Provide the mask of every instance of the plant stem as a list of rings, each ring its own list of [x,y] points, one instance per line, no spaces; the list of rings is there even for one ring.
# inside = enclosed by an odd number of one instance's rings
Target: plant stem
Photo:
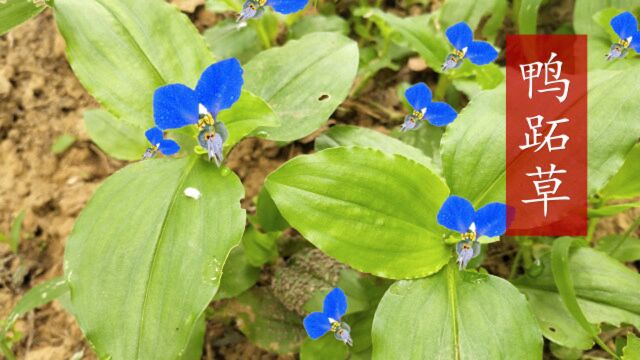
[[[515,277],[518,266],[522,259],[522,249],[520,246],[513,261],[508,279],[510,282]]]
[[[267,49],[271,48],[271,41],[269,37],[265,28],[264,23],[262,19],[259,20],[254,23],[256,23],[255,27],[258,35],[265,49]]]
[[[599,219],[600,218],[592,218],[588,220],[588,226],[586,240],[589,244],[592,242],[593,238]]]
[[[443,74],[439,75],[438,83],[437,83],[434,95],[434,99],[443,100],[446,94],[446,91],[451,82],[449,77]]]

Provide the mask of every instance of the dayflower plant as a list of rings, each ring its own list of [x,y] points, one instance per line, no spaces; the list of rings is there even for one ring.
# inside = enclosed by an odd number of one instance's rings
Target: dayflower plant
[[[229,108],[239,99],[243,83],[243,71],[237,59],[231,58],[211,65],[203,72],[194,91],[183,84],[171,84],[158,88],[154,94],[153,105],[155,122],[157,127],[162,130],[179,128],[191,125],[196,125],[199,131],[197,138],[199,145],[206,150],[209,160],[214,159],[219,167],[223,160],[223,145],[228,137],[227,129],[217,118],[220,111]]]
[[[347,300],[343,291],[339,288],[335,288],[328,293],[324,300],[323,308],[323,312],[314,312],[305,317],[303,324],[308,335],[311,339],[315,340],[323,336],[328,332],[333,332],[336,339],[351,347],[353,344],[350,334],[351,328],[347,323],[341,321],[341,317],[346,313],[347,307]]]
[[[502,235],[506,230],[506,205],[501,203],[490,203],[475,211],[472,204],[467,200],[458,196],[452,195],[447,198],[441,207],[437,216],[437,220],[439,224],[451,230],[461,233],[461,240],[456,244],[457,259],[460,269],[464,269],[472,258],[477,257],[480,253],[480,244],[477,239],[482,236],[494,237]]]
[[[621,39],[616,43],[612,44],[610,51],[606,56],[607,60],[626,57],[629,47],[640,53],[640,33],[638,30],[638,23],[634,16],[629,12],[624,12],[611,19],[610,23],[612,28]]]
[[[498,53],[492,45],[484,41],[474,41],[472,29],[465,22],[461,22],[449,27],[446,31],[446,35],[449,41],[455,48],[454,52],[448,55],[442,67],[442,71],[453,69],[460,67],[464,58],[468,58],[473,64],[480,65],[485,65],[494,61],[497,57]]]
[[[266,6],[270,6],[277,12],[284,14],[290,14],[302,10],[307,4],[308,0],[247,0],[244,4],[242,10],[239,15],[237,20],[238,22],[253,18],[258,18],[263,15]]]
[[[408,88],[405,92],[406,99],[413,108],[413,112],[405,117],[404,122],[400,131],[404,131],[421,128],[423,119],[435,126],[444,126],[452,122],[457,116],[456,111],[448,104],[444,102],[432,102],[432,94],[426,83],[418,83]]]
[[[179,145],[174,141],[170,139],[164,139],[163,131],[156,127],[148,129],[145,133],[145,136],[152,145],[148,148],[147,148],[143,156],[143,159],[146,159],[154,157],[158,151],[167,156],[177,153],[180,149]]]

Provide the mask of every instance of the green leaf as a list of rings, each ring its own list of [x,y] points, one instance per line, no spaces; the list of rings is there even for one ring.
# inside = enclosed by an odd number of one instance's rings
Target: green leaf
[[[505,202],[505,164],[506,158],[505,149],[506,133],[505,124],[506,114],[505,101],[506,95],[504,85],[495,89],[482,92],[473,98],[470,102],[460,113],[455,121],[447,127],[441,141],[443,174],[453,194],[467,198],[477,207],[493,201]]]
[[[24,219],[26,214],[25,210],[21,210],[19,214],[16,217],[11,224],[10,233],[10,244],[11,250],[15,253],[17,253],[19,245],[21,238],[22,227]]]
[[[312,33],[298,40],[291,40],[282,47],[270,49],[255,56],[245,67],[245,88],[264,99],[271,107],[282,122],[279,127],[265,129],[270,140],[285,141],[292,141],[310,134],[326,122],[329,117],[348,94],[356,74],[358,63],[358,49],[356,43],[347,37],[334,33]]]
[[[58,27],[66,42],[67,57],[75,74],[83,85],[103,106],[117,117],[135,119],[135,123],[145,129],[153,126],[152,109],[153,92],[160,86],[176,82],[194,86],[202,71],[213,62],[213,57],[204,40],[188,18],[175,7],[163,1],[151,0],[130,1],[122,0],[56,0],[53,6]]]
[[[248,263],[256,267],[260,267],[266,263],[270,263],[276,260],[278,256],[277,243],[276,243],[279,233],[261,233],[252,226],[248,226],[243,237],[242,242],[245,249],[245,253]]]
[[[446,0],[442,6],[440,12],[440,20],[443,30],[461,21],[466,22],[472,29],[476,29],[484,17],[488,19],[483,27],[483,33],[485,36],[494,37],[504,21],[508,5],[506,0],[488,0],[484,1],[464,0]]]
[[[608,205],[597,208],[592,208],[588,209],[588,217],[605,217],[615,215],[628,210],[634,208],[640,207],[640,202],[631,202],[629,203],[624,203],[620,204]]]
[[[590,248],[581,247],[572,251],[568,260],[569,267],[578,303],[590,324],[608,323],[618,327],[625,323],[640,327],[640,304],[637,300],[640,296],[640,275],[605,254]],[[526,296],[539,322],[545,337],[556,343],[566,347],[582,349],[591,349],[594,340],[571,315],[563,303],[554,281],[549,256],[544,256],[541,260],[542,273],[535,277],[524,275],[513,282]]]
[[[18,319],[20,317],[35,309],[56,299],[66,293],[69,289],[65,280],[61,277],[57,277],[42,283],[34,287],[24,294],[8,315],[3,327],[0,331],[0,339],[10,330]]]
[[[409,47],[420,54],[430,68],[437,72],[441,72],[441,66],[451,49],[442,34],[437,30],[434,22],[435,17],[431,14],[419,15],[420,16],[402,18],[392,14],[384,12],[378,9],[373,8],[364,10],[363,18],[369,18],[375,22],[382,22],[391,28],[398,36],[392,39],[397,42]]]
[[[63,134],[54,140],[54,142],[51,147],[51,152],[54,154],[61,154],[65,152],[68,148],[72,146],[75,141],[78,140],[74,136],[67,134]]]
[[[629,332],[627,335],[627,343],[623,350],[622,360],[640,360],[640,340],[633,333]]]
[[[286,229],[290,226],[284,218],[283,218],[271,197],[264,187],[263,187],[258,195],[256,207],[256,215],[254,219],[254,223],[257,223],[264,232],[272,232],[281,231]]]
[[[194,359],[201,359],[204,344],[206,327],[206,322],[205,315],[204,312],[196,322],[194,328],[190,336],[189,342],[185,351],[182,355],[181,359],[187,360]]]
[[[319,339],[315,340],[308,337],[305,338],[300,349],[300,360],[324,360],[328,359],[337,360],[344,360],[349,358],[349,349],[341,342],[335,339],[332,333],[324,336]]]
[[[640,181],[638,181],[638,175],[640,172],[640,144],[636,144],[626,156],[623,164],[618,171],[607,183],[599,193],[602,198],[607,199],[632,198],[640,196]]]
[[[361,127],[346,125],[338,125],[333,127],[315,139],[315,150],[320,151],[329,148],[355,145],[353,146],[370,147],[382,151],[389,154],[398,154],[415,161],[439,174],[439,169],[435,168],[431,161],[423,152],[416,148],[375,130]]]
[[[506,95],[504,85],[492,90],[483,92],[473,97],[468,106],[463,109],[456,120],[447,127],[441,143],[442,150],[443,172],[452,193],[469,199],[477,206],[493,201],[505,201],[505,160],[505,126],[506,118],[505,99]],[[589,118],[588,137],[588,186],[589,194],[593,194],[599,189],[620,169],[626,156],[637,141],[637,136],[640,132],[640,122],[634,120],[635,111],[640,105],[640,99],[633,94],[640,92],[640,71],[593,70],[589,74],[588,113]]]
[[[265,350],[279,354],[288,354],[297,352],[302,341],[306,335],[302,325],[302,319],[293,312],[288,310],[268,291],[264,288],[255,288],[250,291],[245,292],[223,309],[224,314],[236,317],[236,325],[251,342]]]
[[[221,271],[231,249],[240,241],[245,226],[245,211],[239,206],[244,194],[243,186],[235,175],[227,169],[219,169],[203,159],[193,156],[180,159],[154,159],[134,163],[112,175],[101,185],[80,215],[68,240],[65,255],[65,271],[71,291],[71,300],[77,320],[100,358],[110,356],[115,359],[134,359],[175,358],[184,352],[197,321],[214,296],[220,284]],[[198,200],[185,196],[184,191],[187,187],[197,188],[202,195]]]
[[[436,222],[437,213],[448,194],[448,189],[441,179],[424,166],[400,156],[387,154],[370,148],[348,147],[339,147],[321,151],[315,154],[296,157],[271,174],[267,179],[265,185],[284,218],[307,239],[327,254],[361,271],[388,278],[410,278],[426,276],[437,271],[446,264],[451,255],[451,250],[442,240],[444,230]]]
[[[256,135],[265,135],[260,133],[260,128],[270,129],[276,126],[280,125],[280,121],[270,106],[265,101],[258,97],[247,91],[243,91],[239,100],[228,110],[220,113],[218,119],[225,124],[229,133],[229,137],[225,143],[226,148],[232,147],[245,137]]]
[[[102,109],[92,109],[84,112],[84,125],[92,141],[102,150],[111,157],[122,160],[140,160],[146,149],[150,145],[144,135],[144,130],[141,125],[136,125],[134,120],[125,121],[117,118],[107,111]]]
[[[247,260],[244,246],[241,244],[232,250],[224,266],[220,286],[215,296],[214,300],[220,300],[235,297],[252,287],[258,281],[260,274],[260,268],[251,265]]]
[[[403,142],[417,148],[423,152],[426,156],[430,158],[434,166],[438,173],[442,173],[442,164],[440,148],[441,140],[445,129],[442,127],[437,127],[427,123],[419,129],[414,131],[409,131],[403,132],[398,129],[394,129],[391,134],[392,137],[396,137]]]
[[[521,0],[520,5],[518,16],[518,26],[519,34],[537,34],[537,20],[539,8],[543,1],[544,0]]]
[[[631,10],[640,6],[637,0],[576,0],[574,8],[573,21],[574,29],[576,34],[586,34],[592,37],[597,37],[606,38],[607,36],[606,32],[593,20],[593,15],[603,9],[612,7],[620,9],[626,9]],[[604,59],[604,54],[602,56]]]
[[[240,12],[242,8],[242,2],[234,0],[206,0],[206,8],[213,12],[223,12],[227,11]]]
[[[399,354],[408,359],[450,359],[454,360],[477,359],[541,359],[543,346],[540,330],[523,296],[507,281],[497,277],[466,271],[458,271],[455,265],[450,265],[430,278],[408,281],[399,281],[392,285],[382,299],[375,315],[372,332],[373,344],[373,359],[395,359]]]
[[[213,27],[206,30],[203,34],[209,45],[213,53],[219,58],[227,58],[236,57],[241,63],[245,63],[257,54],[263,50],[263,46],[259,39],[258,35],[255,28],[248,26],[239,28],[238,23],[230,19],[218,23]]]
[[[308,34],[316,32],[333,32],[344,35],[348,35],[349,31],[349,23],[341,17],[334,15],[329,16],[318,15],[314,16],[307,16],[303,17],[289,28],[289,35],[291,39],[299,39]]]
[[[634,236],[616,235],[609,235],[598,240],[596,248],[597,250],[601,251],[622,262],[631,262],[640,260],[640,239]]]
[[[578,303],[569,267],[569,251],[574,238],[568,237],[563,237],[554,241],[551,253],[551,265],[553,277],[561,299],[566,308],[572,316],[578,323],[596,342],[601,343],[598,337],[599,327],[592,324],[587,320]],[[603,349],[609,349],[605,344]]]
[[[640,97],[636,96],[640,91],[640,65],[636,64],[632,69],[618,71],[604,70],[597,70],[589,72],[588,114],[589,118],[588,135],[588,190],[590,195],[603,188],[607,181],[617,173],[622,166],[626,157],[637,142],[640,131],[640,121],[637,121],[636,111],[640,106]]]
[[[38,5],[32,0],[9,0],[5,3],[0,2],[0,35],[3,35],[14,27],[26,21],[42,12],[47,7]]]

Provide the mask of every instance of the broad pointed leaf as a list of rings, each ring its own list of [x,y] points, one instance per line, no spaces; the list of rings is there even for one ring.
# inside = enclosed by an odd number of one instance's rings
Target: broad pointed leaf
[[[4,3],[0,2],[0,35],[2,35],[10,30],[14,27],[24,22],[42,12],[46,7],[43,5],[37,5],[34,1],[28,0],[8,0]]]
[[[617,326],[625,323],[640,327],[640,304],[637,300],[640,296],[640,275],[605,254],[590,248],[578,248],[573,251],[569,259],[569,267],[579,306],[590,323],[597,324],[605,322]],[[555,285],[551,269],[550,258],[547,256],[542,259],[543,273],[537,277],[523,276],[515,281],[516,286],[526,295],[540,324],[545,337],[561,345],[572,348],[587,349],[593,345],[592,338],[572,317],[563,303]]]
[[[163,1],[151,0],[128,1],[124,0],[56,0],[53,6],[58,27],[66,42],[68,59],[75,74],[83,85],[100,103],[117,117],[135,117],[141,127],[148,128],[152,126],[152,100],[155,89],[168,83],[179,82],[193,87],[202,71],[213,62],[213,57],[205,42],[188,18],[173,6]]]
[[[227,169],[218,169],[210,163],[195,157],[187,157],[178,160],[170,159],[148,160],[132,164],[114,174],[98,189],[77,220],[73,231],[68,240],[65,255],[65,271],[71,291],[71,300],[78,322],[99,356],[117,359],[142,359],[175,358],[185,351],[196,322],[217,291],[223,266],[232,247],[239,243],[245,224],[245,212],[240,207],[240,201],[244,195],[243,186],[235,175]],[[185,196],[184,191],[188,186],[198,189],[202,196],[198,200]]]
[[[506,118],[505,101],[506,97],[504,85],[492,90],[483,92],[474,97],[469,104],[459,115],[455,122],[448,126],[442,140],[442,149],[443,173],[453,194],[463,196],[471,200],[477,206],[493,201],[504,201],[505,193],[505,124]],[[634,95],[640,90],[640,71],[604,70],[589,71],[588,116],[588,188],[590,196],[604,186],[609,179],[618,172],[629,152],[637,141],[640,130],[640,124],[635,117],[635,111],[640,105],[640,98]],[[632,69],[640,69],[638,65]]]
[[[455,266],[449,265],[437,274],[428,278],[406,281],[399,281],[392,285],[382,299],[375,315],[372,332],[373,342],[373,359],[395,359],[399,354],[408,359],[449,359],[453,360],[504,359],[538,360],[542,358],[543,342],[539,327],[524,297],[513,286],[503,279],[492,276],[458,270]]]
[[[288,162],[269,176],[266,181],[266,187],[284,218],[307,239],[327,254],[361,271],[389,278],[411,278],[425,276],[436,272],[447,263],[452,251],[443,241],[442,236],[445,230],[436,223],[437,212],[448,194],[448,189],[440,178],[422,165],[398,155],[385,154],[374,149],[355,147],[340,147],[324,150],[313,155],[299,156]]]
[[[315,150],[318,151],[334,147],[355,145],[353,146],[371,147],[390,154],[398,154],[413,160],[432,170],[437,173],[439,170],[435,168],[430,159],[420,150],[401,141],[374,130],[366,128],[346,125],[340,125],[332,127],[329,131],[324,133],[315,140]]]
[[[348,94],[356,74],[359,60],[357,44],[345,36],[334,33],[312,33],[298,40],[291,40],[282,47],[270,49],[255,56],[245,67],[245,88],[263,98],[271,107],[282,122],[279,127],[265,129],[270,140],[285,141],[292,141],[310,134],[327,121],[329,117]]]
[[[122,160],[137,160],[141,159],[147,147],[150,145],[144,135],[145,129],[140,126],[128,121],[120,120],[104,109],[92,109],[84,112],[84,125],[92,141],[106,153],[110,156]]]

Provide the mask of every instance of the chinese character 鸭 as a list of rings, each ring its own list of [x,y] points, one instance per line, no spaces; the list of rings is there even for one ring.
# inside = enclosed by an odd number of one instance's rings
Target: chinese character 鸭
[[[553,61],[557,54],[552,52],[548,61],[544,63],[540,62],[536,62],[528,64],[520,65],[522,76],[524,80],[529,82],[529,88],[528,95],[530,99],[532,99],[533,85],[533,79],[540,77],[541,70],[544,68],[544,84],[546,88],[537,90],[537,92],[543,92],[562,91],[562,95],[556,97],[561,103],[564,102],[567,96],[570,83],[569,79],[560,79],[563,63],[560,61]]]
[[[558,119],[558,120],[545,121],[545,124],[550,125],[549,132],[545,135],[540,131],[542,127],[544,118],[540,115],[526,118],[532,134],[526,133],[525,136],[525,144],[519,146],[522,151],[532,147],[537,147],[533,152],[537,152],[546,145],[549,152],[556,150],[561,150],[566,149],[566,144],[569,140],[569,136],[564,134],[553,136],[558,124],[569,122],[567,118]]]
[[[537,172],[525,174],[530,177],[536,177],[539,179],[533,181],[538,198],[526,200],[522,200],[523,203],[543,202],[544,208],[544,216],[547,217],[548,207],[548,201],[570,200],[570,197],[566,196],[555,196],[562,182],[561,180],[553,177],[556,174],[563,174],[568,171],[560,169],[556,170],[556,165],[551,163],[549,171],[542,171],[541,166],[536,166]],[[546,176],[546,178],[542,177]]]

